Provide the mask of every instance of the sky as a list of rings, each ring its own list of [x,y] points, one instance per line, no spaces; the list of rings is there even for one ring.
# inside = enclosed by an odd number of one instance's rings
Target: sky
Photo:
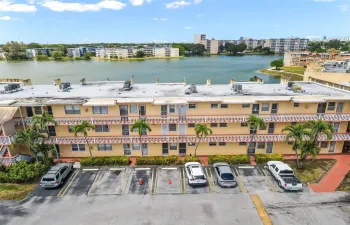
[[[266,38],[285,38],[289,37],[316,38],[325,36],[330,37],[343,37],[350,36],[350,0],[251,0],[247,1],[235,0],[85,0],[81,1],[75,0],[0,0],[0,43],[5,43],[12,40],[16,41],[46,43],[86,43],[111,42],[115,43],[180,42],[193,42],[193,34],[198,33],[206,33],[208,38],[214,38],[220,40],[233,40],[242,37],[259,39]]]

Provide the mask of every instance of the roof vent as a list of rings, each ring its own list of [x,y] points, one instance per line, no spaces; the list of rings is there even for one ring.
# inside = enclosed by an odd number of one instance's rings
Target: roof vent
[[[197,93],[197,89],[195,84],[191,84],[190,87],[185,90],[185,94],[188,95],[193,93]]]
[[[22,90],[20,86],[21,85],[16,83],[14,84],[9,84],[6,86],[4,86],[4,93],[8,93],[11,92],[9,93],[15,92],[21,90]]]
[[[125,81],[123,85],[123,88],[120,89],[120,91],[130,91],[132,88],[131,81]]]
[[[233,85],[233,90],[238,93],[242,93],[242,84],[237,84]]]
[[[70,82],[61,82],[63,83],[59,84],[59,91],[67,91],[71,89],[71,85]]]

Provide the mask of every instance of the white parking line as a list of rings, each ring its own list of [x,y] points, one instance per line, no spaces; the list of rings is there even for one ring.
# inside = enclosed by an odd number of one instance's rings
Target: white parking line
[[[135,168],[135,170],[150,170],[150,168]]]
[[[177,170],[177,168],[160,168],[163,170]]]
[[[100,169],[96,168],[91,168],[87,169],[83,169],[83,171],[98,171]]]
[[[256,167],[252,166],[238,166],[238,168],[243,169],[252,169]]]
[[[108,170],[113,171],[121,171],[126,169],[124,168],[111,168]]]

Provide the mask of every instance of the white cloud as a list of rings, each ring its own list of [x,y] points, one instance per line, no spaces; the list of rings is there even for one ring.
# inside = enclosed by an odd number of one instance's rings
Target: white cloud
[[[349,5],[345,4],[343,5],[339,5],[340,11],[344,12],[349,11]]]
[[[189,26],[185,27],[184,28],[184,29],[189,30],[189,29],[193,29],[193,27]]]
[[[335,0],[313,0],[316,2],[333,2],[337,0]]]
[[[195,16],[197,17],[203,17],[205,15],[200,14],[198,15]]]
[[[0,0],[0,13],[1,11],[4,12],[36,12],[37,10],[35,6],[26,4],[14,4],[14,2],[13,1],[5,0]]]
[[[139,6],[143,5],[144,2],[151,3],[152,0],[129,0],[131,4],[131,5],[135,6]]]
[[[0,17],[0,20],[8,20],[6,21],[11,20],[11,17],[9,16],[2,16],[4,17]]]
[[[166,4],[165,8],[177,8],[187,6],[192,4],[191,2],[183,1],[176,1],[174,2],[173,2]]]
[[[194,4],[198,4],[202,2],[204,0],[194,0]]]
[[[169,19],[165,18],[153,18],[153,20],[158,21],[167,21]]]
[[[53,11],[59,12],[70,11],[76,12],[95,11],[99,11],[102,9],[121,10],[127,5],[123,3],[115,0],[105,0],[92,4],[78,3],[80,2],[74,3],[66,3],[54,0],[48,0],[40,4],[43,6]]]

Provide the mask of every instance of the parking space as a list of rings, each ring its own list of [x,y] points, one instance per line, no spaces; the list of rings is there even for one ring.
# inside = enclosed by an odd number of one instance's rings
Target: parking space
[[[125,168],[109,168],[111,169],[100,170],[96,176],[96,177],[89,191],[89,195],[119,195],[124,194],[125,186],[126,188],[129,172],[128,174]]]
[[[263,173],[258,167],[252,166],[234,166],[233,169],[235,170],[247,191],[251,193],[253,193],[259,191],[270,191],[271,187],[266,179],[265,175]]]
[[[212,182],[214,191],[211,192],[215,192],[219,194],[236,194],[242,191],[240,189],[237,185],[237,187],[228,188],[224,188],[219,185],[217,181],[217,176],[214,170],[214,167],[207,167],[209,176],[209,180]],[[237,176],[235,175],[234,175],[236,180],[237,180]]]
[[[156,168],[135,168],[135,169],[131,171],[131,175],[128,194],[141,194],[145,195],[151,193],[153,184],[155,180],[156,170]]]
[[[188,180],[186,176],[185,168],[183,167],[181,167],[181,174],[183,189],[183,193],[192,194],[196,194],[209,193],[210,191],[209,185],[203,186],[191,186],[188,184]],[[207,173],[206,176],[208,177]]]
[[[89,170],[80,170],[74,175],[61,194],[62,196],[65,195],[76,196],[87,195],[98,173],[97,169],[93,169]]]
[[[180,194],[182,190],[181,185],[180,173],[181,169],[176,167],[170,168],[164,167],[162,168],[158,168],[156,178],[156,194]]]

